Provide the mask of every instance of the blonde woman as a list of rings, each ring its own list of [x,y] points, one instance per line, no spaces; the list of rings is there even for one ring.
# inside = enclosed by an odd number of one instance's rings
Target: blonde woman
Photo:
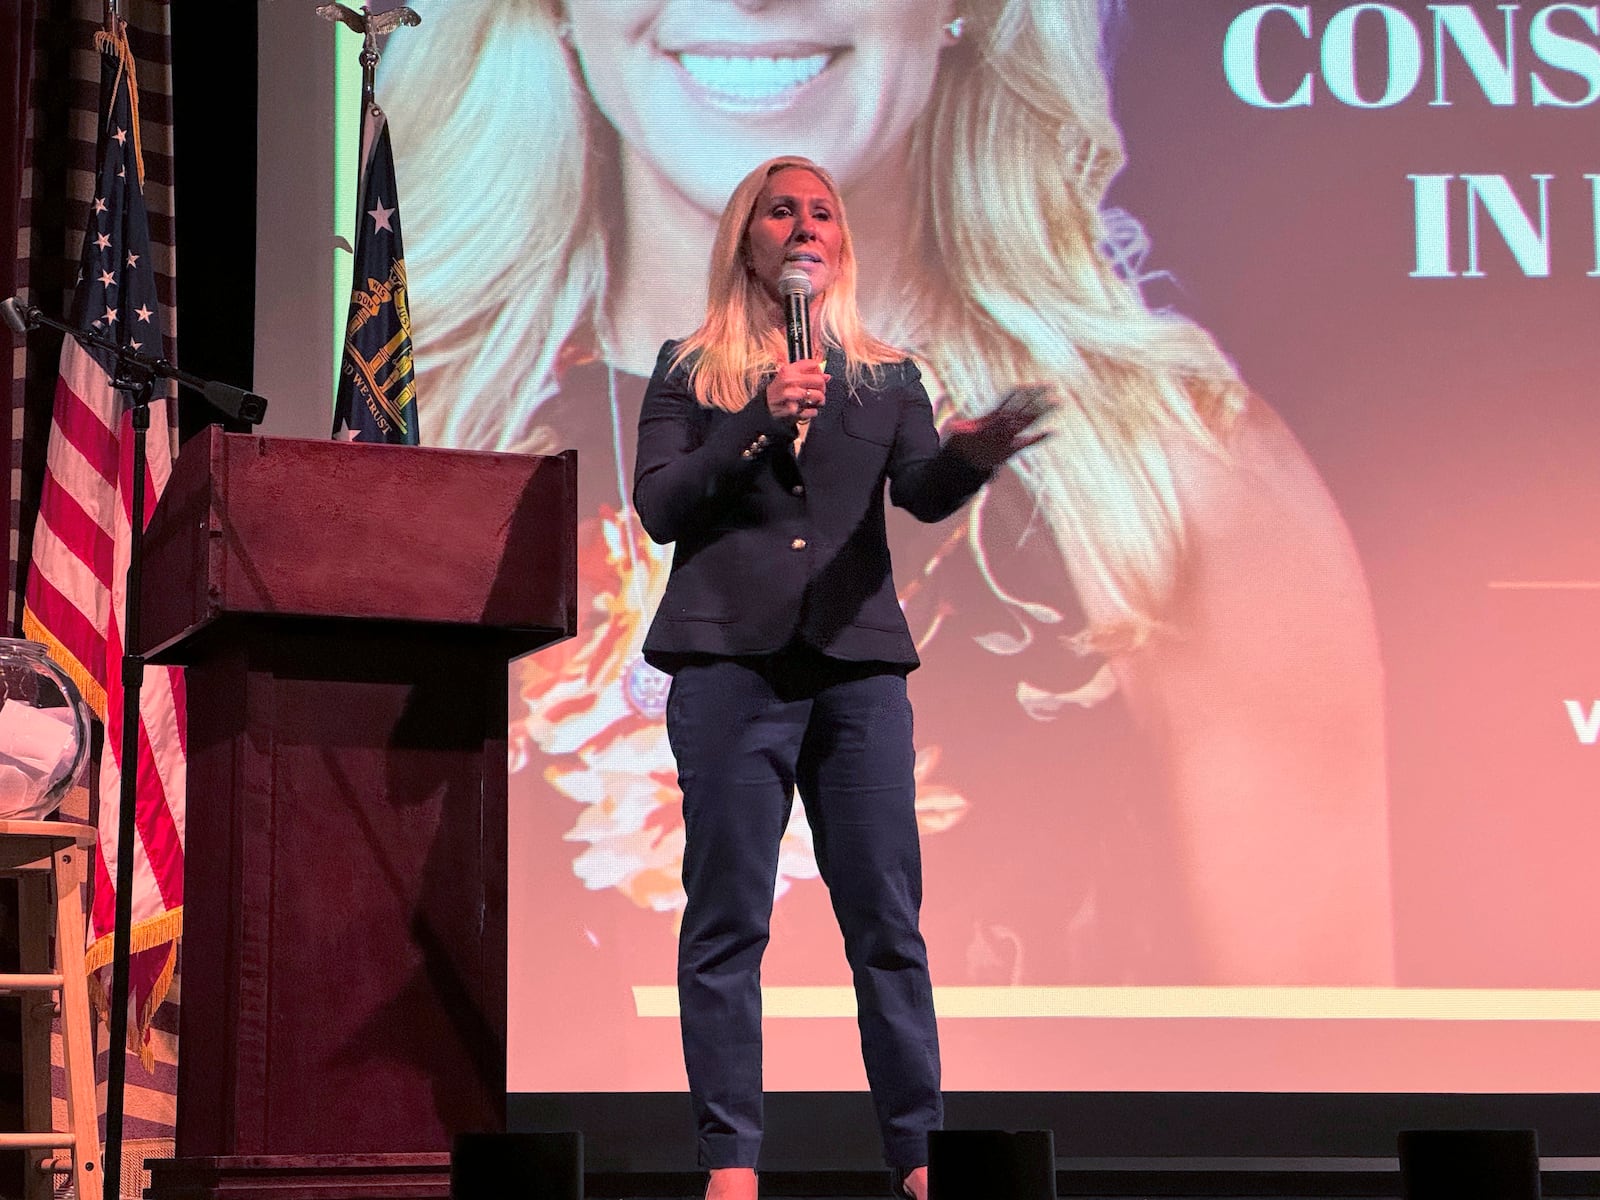
[[[804,804],[855,982],[862,1051],[887,1157],[902,1195],[927,1200],[928,1133],[942,1122],[938,1046],[926,949],[917,924],[922,888],[907,674],[919,663],[890,572],[883,495],[923,521],[940,521],[965,503],[1005,460],[1043,438],[1028,431],[1046,408],[1027,391],[978,418],[957,423],[941,446],[916,366],[864,331],[855,307],[856,264],[844,207],[828,173],[804,158],[781,157],[759,166],[733,191],[713,242],[706,321],[686,340],[664,344],[641,408],[634,495],[641,522],[655,541],[676,543],[672,572],[643,650],[649,663],[674,675],[665,716],[683,793],[685,907],[679,941],[678,986],[684,1054],[710,1200],[753,1200],[762,1124],[761,963],[769,938],[779,850],[797,791]],[[785,362],[783,278],[801,275],[814,306],[819,358]]]
[[[565,796],[578,878],[647,912],[681,912],[681,834],[661,713],[665,684],[642,661],[643,620],[665,583],[667,559],[640,534],[623,473],[639,399],[661,341],[682,334],[705,300],[703,273],[725,198],[750,167],[778,152],[802,152],[830,169],[854,215],[857,252],[874,266],[858,297],[866,326],[918,362],[940,420],[963,417],[1020,381],[1047,381],[1060,398],[1047,443],[1008,464],[977,504],[943,527],[891,530],[913,637],[937,652],[916,679],[919,802],[929,878],[961,878],[961,887],[931,887],[922,927],[952,983],[1387,983],[1393,978],[1381,667],[1363,573],[1336,508],[1300,446],[1202,329],[1175,313],[1149,310],[1114,249],[1122,229],[1101,210],[1123,156],[1103,66],[1099,0],[733,0],[717,3],[664,0],[418,3],[425,23],[387,51],[384,82],[406,205],[422,424],[442,442],[495,450],[582,450],[593,612],[579,644],[521,667],[525,711],[514,735],[527,785]],[[780,892],[817,873],[807,828],[797,820],[780,854]]]

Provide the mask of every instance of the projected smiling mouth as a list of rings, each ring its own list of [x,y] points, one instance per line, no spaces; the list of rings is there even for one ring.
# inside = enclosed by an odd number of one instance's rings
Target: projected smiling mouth
[[[798,95],[803,88],[825,70],[833,57],[828,51],[801,56],[682,53],[674,56],[685,73],[715,102],[738,109],[781,108]]]

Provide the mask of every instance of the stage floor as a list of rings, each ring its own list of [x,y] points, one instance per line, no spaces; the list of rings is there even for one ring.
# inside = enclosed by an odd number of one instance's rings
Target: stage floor
[[[1331,1198],[1363,1198],[1367,1200],[1404,1200],[1397,1158],[1272,1158],[1058,1159],[1057,1196],[1064,1200],[1128,1200],[1135,1198],[1182,1200],[1324,1200]],[[887,1173],[854,1171],[774,1171],[761,1174],[762,1198],[806,1198],[810,1200],[882,1200],[889,1195]],[[586,1176],[585,1200],[702,1200],[705,1175],[698,1173],[662,1172],[653,1174],[591,1173]],[[1584,1200],[1600,1197],[1600,1158],[1546,1158],[1541,1160],[1541,1190],[1544,1197]]]

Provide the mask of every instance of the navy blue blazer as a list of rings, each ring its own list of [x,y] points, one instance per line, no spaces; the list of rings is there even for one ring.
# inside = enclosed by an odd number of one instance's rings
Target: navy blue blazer
[[[835,659],[915,666],[920,663],[895,592],[885,526],[885,483],[892,502],[927,523],[948,517],[985,484],[990,475],[941,445],[918,369],[909,360],[882,367],[853,391],[846,385],[843,353],[829,350],[827,402],[815,415],[799,456],[793,452],[794,431],[768,413],[763,379],[747,405],[738,412],[702,407],[689,386],[687,364],[668,370],[678,342],[663,345],[640,411],[633,502],[645,530],[658,543],[676,543],[668,585],[643,647],[644,659],[668,672],[687,657],[774,653],[797,639]]]

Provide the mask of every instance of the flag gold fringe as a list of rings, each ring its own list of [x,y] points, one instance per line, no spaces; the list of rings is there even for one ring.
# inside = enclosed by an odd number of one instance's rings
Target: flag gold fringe
[[[181,935],[183,910],[181,906],[135,924],[130,931],[130,955],[153,949],[167,942],[175,942]],[[84,968],[91,974],[104,968],[112,961],[114,936],[108,933],[98,939],[86,950]]]
[[[176,967],[178,943],[181,938],[183,910],[181,906],[134,925],[130,937],[130,955],[157,949],[165,944],[168,950],[162,969],[151,992],[128,1030],[128,1049],[137,1053],[147,1072],[154,1070],[154,1057],[147,1044],[145,1037],[156,1012],[170,991]],[[92,1006],[103,1020],[109,1017],[109,997],[98,973],[111,964],[115,936],[107,935],[96,940],[86,951],[84,964]]]
[[[23,616],[23,632],[25,637],[45,645],[51,658],[62,668],[73,681],[97,718],[104,723],[106,703],[104,688],[60,641],[49,632],[30,609],[25,608]]]
[[[104,55],[116,57],[119,61],[119,68],[127,73],[129,85],[132,131],[134,143],[134,154],[139,182],[142,188],[145,178],[140,130],[139,96],[134,55],[126,36],[126,22],[119,19],[115,24],[115,32],[99,30],[94,36],[95,48]]]

